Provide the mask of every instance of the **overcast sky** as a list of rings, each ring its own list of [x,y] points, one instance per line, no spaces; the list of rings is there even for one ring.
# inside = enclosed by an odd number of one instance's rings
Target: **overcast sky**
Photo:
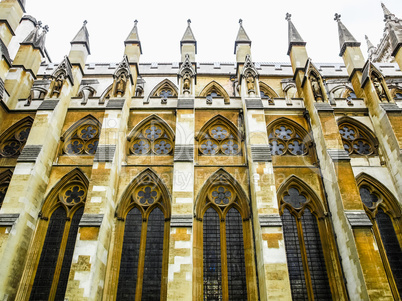
[[[86,62],[120,62],[124,52],[124,41],[132,28],[136,18],[138,22],[138,27],[143,53],[140,62],[171,62],[180,60],[180,42],[187,25],[187,18],[192,20],[191,26],[196,39],[198,50],[196,60],[200,62],[235,62],[234,43],[239,28],[238,19],[242,18],[244,27],[252,42],[252,59],[257,62],[290,62],[287,53],[288,41],[286,13],[291,13],[293,22],[302,37],[307,43],[308,54],[314,62],[343,62],[339,55],[339,45],[337,25],[334,19],[334,13],[340,13],[342,21],[358,41],[362,43],[363,54],[367,57],[367,47],[364,37],[366,33],[375,46],[379,43],[384,28],[383,13],[380,0],[339,0],[335,1],[311,0],[300,1],[296,0],[263,1],[213,0],[194,1],[172,0],[143,0],[139,1],[119,0],[70,0],[66,1],[44,0],[26,0],[26,12],[50,27],[46,42],[46,46],[53,62],[58,62],[69,53],[70,47],[69,43],[81,27],[84,20],[88,21],[87,27],[90,35],[91,54]],[[402,0],[383,0],[388,9],[398,17],[402,18]]]

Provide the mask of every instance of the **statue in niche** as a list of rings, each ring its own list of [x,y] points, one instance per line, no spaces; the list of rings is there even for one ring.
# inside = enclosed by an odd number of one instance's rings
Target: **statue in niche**
[[[183,93],[187,92],[190,93],[191,81],[191,77],[189,73],[187,72],[186,72],[183,77]]]
[[[126,82],[126,77],[124,73],[121,73],[119,77],[116,84],[116,91],[115,95],[118,97],[120,97],[124,96],[125,92]]]
[[[58,75],[54,82],[53,90],[52,93],[51,97],[59,97],[64,81],[64,76],[62,73]]]
[[[320,85],[318,80],[317,77],[312,74],[311,73],[309,78],[310,80],[311,86],[315,100],[318,101],[323,101],[323,97]]]
[[[384,89],[381,83],[379,78],[377,76],[373,75],[372,76],[371,78],[376,92],[380,101],[387,101],[387,97]]]
[[[248,93],[255,92],[254,88],[254,84],[255,80],[251,73],[248,73],[246,77],[247,89]]]

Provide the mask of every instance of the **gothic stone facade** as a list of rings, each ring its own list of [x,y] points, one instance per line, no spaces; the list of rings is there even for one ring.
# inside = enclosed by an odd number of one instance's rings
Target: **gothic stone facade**
[[[380,45],[388,45],[394,62],[365,61],[358,43],[337,16],[341,54],[345,64],[316,64],[308,57],[305,44],[288,15],[290,63],[258,63],[251,60],[251,43],[241,23],[235,43],[236,63],[204,63],[195,61],[196,42],[189,22],[181,43],[181,63],[140,64],[141,45],[136,22],[125,42],[124,55],[120,63],[86,64],[90,49],[85,23],[71,43],[71,50],[61,63],[50,63],[45,46],[46,28],[24,13],[24,1],[5,0],[0,3],[1,48],[0,165],[0,300],[293,300],[400,300],[402,293],[402,230],[401,215],[402,193],[402,74],[401,23],[384,7],[388,31]]]

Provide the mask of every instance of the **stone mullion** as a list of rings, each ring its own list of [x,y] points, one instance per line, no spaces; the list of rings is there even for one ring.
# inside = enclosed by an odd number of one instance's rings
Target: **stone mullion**
[[[27,255],[29,245],[36,227],[39,213],[42,207],[45,193],[60,137],[62,127],[66,116],[69,103],[72,96],[76,95],[79,85],[72,86],[69,81],[65,81],[60,98],[54,101],[56,105],[53,110],[41,110],[37,112],[26,144],[17,162],[9,187],[7,195],[2,207],[2,213],[19,213],[19,217],[13,225],[13,231],[9,234],[2,232],[4,241],[0,256],[0,270],[0,291],[12,297],[15,296],[19,281],[24,268],[25,259]],[[80,83],[82,76],[80,68],[73,66],[74,83]],[[34,153],[24,157],[24,152],[34,148]]]
[[[254,238],[255,248],[258,266],[255,267],[258,272],[259,289],[260,299],[263,300],[274,298],[278,300],[289,300],[291,296],[286,258],[286,252],[284,247],[284,238],[279,214],[272,161],[268,143],[268,137],[266,127],[265,115],[260,97],[249,98],[246,94],[246,86],[245,79],[242,77],[242,96],[244,116],[246,144],[250,186],[250,193]],[[255,108],[256,104],[260,108]]]
[[[364,250],[364,246],[360,243],[364,238],[374,241],[374,237],[369,226],[367,224],[358,231],[352,229],[350,222],[344,212],[347,211],[358,212],[364,214],[363,207],[355,180],[353,171],[348,154],[344,150],[341,137],[338,128],[336,120],[331,108],[323,109],[315,106],[315,101],[309,80],[308,78],[302,87],[304,72],[298,72],[296,79],[297,87],[303,92],[305,105],[310,114],[312,130],[323,179],[323,183],[326,190],[328,206],[332,214],[338,217],[333,222],[340,254],[342,259],[341,263],[347,280],[347,285],[350,296],[364,299],[369,298],[372,283],[369,275],[374,275],[378,276],[378,281],[387,286],[383,271],[378,272],[376,266],[371,263],[369,259],[377,261],[378,266],[382,267],[378,251],[374,249]],[[384,287],[385,291],[390,288]],[[363,256],[364,253],[370,256]]]
[[[194,103],[194,98],[188,98],[178,99],[178,105],[176,121],[175,146],[174,157],[172,199],[169,250],[168,273],[167,300],[187,300],[191,299],[193,287],[193,263],[196,264],[193,259],[193,229],[194,187],[194,128],[195,124],[194,115],[194,108],[187,104]],[[180,108],[183,102],[186,104],[186,108]]]
[[[98,147],[94,159],[83,218],[87,216],[96,216],[98,221],[92,224],[80,224],[79,233],[74,252],[70,277],[66,293],[66,298],[96,300],[102,296],[103,285],[106,281],[107,255],[111,247],[110,243],[112,236],[111,232],[115,223],[114,215],[118,200],[116,198],[118,181],[121,170],[121,163],[125,155],[126,134],[130,108],[131,94],[131,86],[127,84],[125,97],[121,99],[109,99],[109,104],[113,104],[113,109],[109,109],[107,104],[100,134]]]

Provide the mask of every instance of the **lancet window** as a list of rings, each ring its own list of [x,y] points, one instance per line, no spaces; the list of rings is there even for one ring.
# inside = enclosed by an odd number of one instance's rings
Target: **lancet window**
[[[268,126],[268,132],[269,144],[271,151],[271,155],[295,155],[299,156],[308,154],[308,145],[310,140],[307,132],[295,123],[287,122],[287,120],[282,120],[278,122],[274,122]]]
[[[373,224],[373,230],[382,259],[392,292],[396,301],[402,297],[402,242],[401,231],[402,227],[401,218],[401,213],[396,200],[392,194],[380,183],[368,176],[362,175],[358,179],[360,195],[366,212]]]
[[[331,233],[327,233],[327,227],[322,210],[318,206],[303,186],[292,183],[282,190],[279,202],[284,236],[292,296],[292,300],[332,300],[329,277],[329,274],[326,267],[326,262],[323,249],[329,242]]]
[[[160,118],[155,116],[151,116],[151,118],[149,118],[140,123],[131,133],[128,138],[130,142],[129,145],[129,152],[134,155],[171,155],[173,150],[174,144],[174,133],[170,126],[164,121]]]
[[[166,188],[158,177],[148,168],[138,176],[126,190],[123,196],[122,201],[117,210],[116,239],[115,243],[116,251],[113,255],[112,262],[118,269],[113,269],[112,273],[119,273],[111,276],[118,278],[118,284],[113,283],[106,289],[114,293],[118,300],[164,300],[166,296],[166,284],[168,252],[170,208],[170,199]]]
[[[0,157],[9,158],[14,158],[19,156],[27,141],[32,125],[33,119],[28,117],[16,123],[16,124],[11,127],[0,136]]]
[[[101,127],[99,121],[91,116],[81,119],[81,120],[75,124],[68,130],[66,132],[62,138],[63,142],[63,153],[67,155],[95,155],[98,146]]]
[[[65,296],[76,239],[78,231],[79,223],[83,214],[85,202],[87,194],[88,179],[77,169],[63,178],[52,190],[46,200],[40,215],[41,219],[39,223],[26,267],[29,273],[25,273],[26,277],[22,280],[22,284],[19,294],[24,295],[28,291],[30,296],[28,300],[63,300]],[[34,264],[39,261],[38,266]],[[30,277],[34,279],[26,279]]]
[[[0,209],[2,205],[6,195],[10,182],[12,174],[10,170],[9,170],[0,174]]]
[[[227,155],[236,156],[242,154],[242,137],[235,125],[225,118],[219,115],[218,115],[206,123],[201,130],[197,136],[199,143],[199,153],[202,155],[212,156],[213,155]]]
[[[254,269],[250,251],[251,244],[250,240],[250,214],[244,193],[235,185],[227,173],[220,169],[214,176],[215,180],[209,181],[208,187],[204,188],[197,202],[197,227],[202,227],[202,246],[195,251],[203,254],[197,254],[202,261],[202,275],[196,275],[196,280],[202,291],[204,300],[254,300]]]
[[[344,148],[349,154],[362,155],[377,155],[377,150],[378,144],[373,134],[367,129],[365,129],[356,122],[350,122],[350,120],[346,120],[339,123],[339,131],[341,135]]]

